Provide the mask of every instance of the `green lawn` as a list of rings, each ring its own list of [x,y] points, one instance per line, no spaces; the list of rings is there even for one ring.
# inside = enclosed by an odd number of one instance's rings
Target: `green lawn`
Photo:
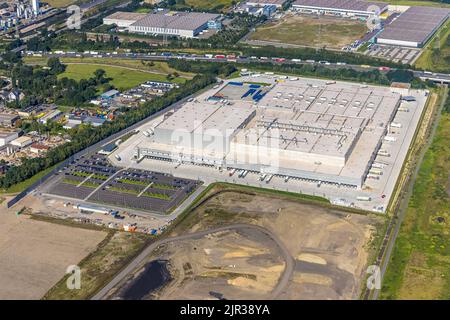
[[[139,8],[134,12],[141,13],[148,13],[152,10],[150,8],[146,8],[142,7],[143,8]]]
[[[178,0],[177,3],[177,7],[181,8],[192,7],[193,7],[198,10],[202,9],[205,10],[209,10],[213,9],[220,10],[229,8],[232,4],[233,0],[184,0],[184,5],[183,3],[182,5],[183,1]]]
[[[87,57],[85,58],[60,58],[60,60],[63,64],[74,63],[96,64],[99,65],[107,65],[115,67],[120,67],[136,69],[142,71],[149,71],[155,73],[167,74],[177,72],[179,73],[181,77],[184,77],[188,79],[192,78],[195,74],[186,72],[182,72],[172,68],[165,62],[157,61],[149,61],[137,60],[123,59],[103,57],[104,58],[91,58]],[[26,64],[31,64],[46,65],[48,58],[44,57],[34,57],[24,57],[23,60]]]
[[[320,48],[325,47],[339,49],[362,37],[368,29],[365,23],[359,21],[345,20],[328,17],[321,19],[317,19],[313,17],[297,16],[289,15],[278,21],[271,22],[257,28],[256,32],[250,34],[250,40],[270,41],[275,43],[314,47]]]
[[[75,3],[78,0],[46,0],[43,2],[46,2],[51,6],[55,8],[61,8],[66,7],[70,5]]]
[[[94,72],[98,69],[102,69],[106,71],[106,76],[113,79],[109,82],[113,85],[120,91],[126,90],[134,87],[146,81],[152,80],[153,81],[168,81],[166,75],[128,69],[129,68],[118,66],[113,66],[97,64],[86,64],[68,64],[65,72],[59,75],[59,78],[67,77],[78,81],[82,79],[87,79],[93,76]],[[184,82],[185,78],[175,78],[172,82],[180,83]]]
[[[432,41],[430,41],[419,58],[415,64],[416,67],[431,71],[442,72],[450,72],[450,22],[448,22],[434,37]]]
[[[416,181],[414,185],[413,191],[394,249],[385,277],[380,297],[382,299],[450,299],[450,202],[449,198],[450,192],[450,163],[449,159],[450,151],[450,113],[444,113],[441,119],[431,146],[425,155]]]

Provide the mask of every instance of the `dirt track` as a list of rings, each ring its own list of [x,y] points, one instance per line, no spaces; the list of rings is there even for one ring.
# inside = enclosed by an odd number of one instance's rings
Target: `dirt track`
[[[201,231],[180,236],[165,239],[151,244],[106,286],[91,299],[93,300],[97,300],[101,299],[113,288],[128,275],[134,271],[153,251],[162,245],[173,242],[185,240],[202,238],[208,235],[224,231],[246,229],[254,229],[263,233],[272,239],[276,243],[283,255],[286,265],[286,266],[276,286],[271,293],[271,298],[275,298],[279,296],[286,286],[293,273],[294,267],[294,260],[282,242],[278,238],[278,237],[267,230],[259,226],[243,224],[235,224],[224,227],[216,228],[209,230]]]

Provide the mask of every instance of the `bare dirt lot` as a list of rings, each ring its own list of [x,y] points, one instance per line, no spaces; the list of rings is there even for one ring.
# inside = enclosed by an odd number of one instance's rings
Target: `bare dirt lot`
[[[99,243],[106,237],[106,232],[72,227],[36,220],[27,215],[16,216],[15,212],[19,209],[7,209],[2,205],[0,209],[0,299],[39,299],[56,283],[63,277],[69,265],[75,265],[96,248]]]
[[[377,246],[378,234],[382,234],[384,218],[373,215],[354,214],[312,204],[307,204],[282,196],[255,193],[247,194],[242,190],[222,193],[213,196],[185,217],[171,232],[170,238],[203,231],[234,224],[255,225],[268,232],[264,233],[244,228],[211,233],[204,236],[167,243],[158,247],[143,265],[122,285],[122,289],[116,297],[126,298],[128,292],[133,291],[133,281],[140,278],[149,262],[163,261],[170,275],[157,289],[154,285],[151,293],[140,295],[144,299],[209,299],[220,296],[229,299],[270,299],[275,289],[286,275],[287,259],[272,239],[277,238],[294,262],[285,286],[275,298],[286,299],[358,299],[366,267]],[[141,293],[145,291],[142,281],[138,285]]]
[[[353,20],[330,17],[326,17],[302,16],[289,14],[277,21],[269,23],[257,28],[256,32],[251,34],[249,40],[264,41],[283,44],[289,44],[312,47],[326,47],[336,49],[340,49],[356,40],[360,39],[368,30],[366,25],[362,22]]]

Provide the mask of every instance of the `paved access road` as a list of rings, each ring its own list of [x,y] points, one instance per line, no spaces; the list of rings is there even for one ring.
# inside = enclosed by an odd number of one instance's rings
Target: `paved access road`
[[[276,286],[271,293],[271,298],[276,299],[283,291],[286,287],[293,273],[295,265],[295,261],[282,241],[274,234],[270,231],[260,226],[247,224],[234,224],[228,226],[220,227],[198,232],[186,234],[179,236],[170,238],[166,238],[155,242],[146,247],[140,254],[119,273],[103,288],[90,299],[93,300],[99,300],[104,299],[108,292],[116,286],[128,275],[135,271],[155,249],[162,245],[173,242],[186,240],[197,239],[214,233],[226,231],[235,231],[249,229],[257,230],[263,233],[276,243],[280,250],[285,261],[285,268]]]

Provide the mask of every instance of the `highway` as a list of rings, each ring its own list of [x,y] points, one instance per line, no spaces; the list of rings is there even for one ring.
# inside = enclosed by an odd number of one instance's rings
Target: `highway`
[[[166,61],[172,59],[181,59],[187,61],[202,61],[222,63],[226,62],[239,63],[244,64],[253,62],[275,64],[319,64],[329,68],[350,68],[360,71],[376,70],[378,67],[351,65],[340,63],[331,63],[324,61],[318,62],[283,59],[272,59],[257,57],[234,57],[230,58],[213,56],[206,56],[179,54],[175,55],[164,53],[108,53],[92,52],[87,53],[66,52],[55,53],[28,53],[29,57],[33,55],[51,57],[74,57],[79,58],[83,57],[121,59],[151,60]],[[283,253],[284,258],[286,262],[286,267],[277,285],[272,292],[272,297],[275,298],[284,290],[292,274],[295,262],[281,242],[275,236],[265,229],[257,226],[238,224],[180,236],[171,238],[166,238],[153,243],[147,247],[124,269],[118,274],[101,290],[91,299],[96,300],[102,299],[108,292],[123,280],[126,276],[132,272],[159,246],[167,243],[198,238],[217,232],[232,230],[238,230],[244,228],[255,228],[269,236],[275,241]],[[102,146],[113,141],[164,113],[175,108],[185,102],[189,97],[165,109],[94,145],[78,153],[75,157],[97,150]],[[425,71],[410,70],[415,76],[425,80],[430,80],[441,83],[450,83],[450,74],[436,73]],[[190,204],[191,198],[190,201],[185,201],[186,205]],[[385,266],[383,266],[383,275],[385,270]],[[392,248],[390,247],[388,251],[390,252]]]
[[[153,243],[148,246],[131,262],[104,287],[90,299],[93,300],[99,300],[104,299],[108,292],[120,283],[128,275],[135,271],[148,257],[152,252],[160,246],[169,243],[179,241],[195,239],[201,238],[211,234],[226,231],[236,231],[246,229],[251,229],[259,231],[263,233],[276,243],[280,250],[285,261],[285,268],[277,284],[271,292],[271,299],[275,299],[281,294],[288,284],[294,270],[295,265],[295,261],[288,250],[280,239],[270,231],[260,226],[247,224],[235,224],[227,226],[221,227],[208,230],[191,233],[175,237],[162,239]]]
[[[358,65],[348,64],[341,62],[333,63],[325,61],[320,61],[293,59],[257,57],[250,57],[238,56],[229,58],[225,55],[206,55],[162,53],[157,52],[147,53],[137,53],[95,52],[93,51],[81,53],[73,52],[64,52],[56,51],[54,52],[41,52],[37,53],[31,52],[25,52],[25,55],[32,56],[59,57],[58,58],[70,57],[73,58],[108,58],[119,59],[142,60],[167,61],[173,59],[180,59],[188,61],[200,61],[222,63],[228,62],[241,64],[252,63],[275,64],[273,65],[288,64],[295,64],[304,65],[302,64],[319,65],[332,69],[345,68],[350,68],[359,71],[363,71],[378,70],[386,72],[394,69],[383,67],[375,67],[363,65]],[[429,80],[440,83],[450,83],[450,74],[428,72],[430,71],[409,70],[417,77],[423,80]]]

